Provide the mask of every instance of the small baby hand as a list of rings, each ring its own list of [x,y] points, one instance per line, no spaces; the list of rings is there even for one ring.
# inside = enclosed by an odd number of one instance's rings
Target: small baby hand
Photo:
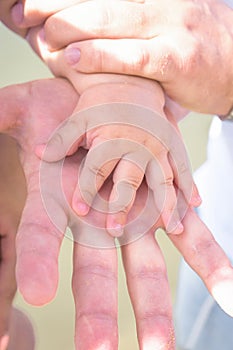
[[[79,180],[73,195],[72,206],[76,213],[81,216],[86,215],[95,204],[94,199],[100,189],[111,173],[113,173],[113,186],[109,199],[108,212],[106,226],[111,235],[120,236],[123,232],[128,213],[133,205],[137,190],[140,186],[145,175],[148,186],[152,189],[156,205],[162,217],[163,223],[168,233],[180,233],[184,230],[181,221],[189,204],[194,205],[200,205],[197,190],[193,182],[184,146],[177,131],[165,117],[150,109],[135,104],[121,103],[105,103],[82,110],[72,115],[52,137],[47,145],[37,145],[36,152],[44,161],[52,162],[60,160],[66,156],[75,153],[80,146],[89,150],[81,169]],[[187,203],[187,207],[179,211],[177,198],[179,194],[178,189],[183,193]]]

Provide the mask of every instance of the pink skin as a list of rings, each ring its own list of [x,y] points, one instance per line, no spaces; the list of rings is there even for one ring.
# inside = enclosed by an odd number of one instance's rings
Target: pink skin
[[[34,148],[37,143],[45,142],[54,130],[75,108],[77,101],[77,96],[73,89],[67,82],[60,79],[54,79],[3,88],[0,92],[0,129],[16,139],[20,147],[20,157],[26,180],[28,193],[17,237],[17,280],[19,288],[27,301],[36,305],[41,305],[48,302],[54,298],[58,282],[58,257],[65,229],[69,224],[75,237],[79,234],[85,238],[91,230],[91,237],[96,230],[98,239],[94,242],[96,247],[81,244],[76,240],[74,250],[73,291],[76,309],[76,349],[89,350],[103,346],[107,349],[116,350],[118,345],[117,324],[117,255],[112,238],[105,233],[105,214],[91,209],[84,221],[73,215],[69,205],[76,182],[78,166],[86,153],[80,150],[77,154],[66,159],[63,168],[63,188],[66,194],[67,201],[61,198],[53,186],[55,180],[52,176],[55,166],[48,164],[46,181],[42,177],[39,182],[39,174],[41,162],[34,154]],[[152,194],[143,183],[137,193],[135,204],[129,215],[130,224],[125,232],[121,247],[129,291],[135,313],[140,349],[150,349],[161,345],[161,349],[175,350],[172,317],[172,307],[164,260],[154,235],[154,231],[163,224],[160,218],[148,228],[148,220],[155,215],[156,209],[152,204],[142,217],[138,215],[144,207],[148,192],[150,199]],[[202,278],[219,303],[228,313],[233,314],[232,298],[233,282],[233,271],[228,259],[211,234],[194,212],[190,209],[183,220],[184,234],[169,236],[188,262]],[[52,205],[60,220],[60,230],[55,226],[42,202],[45,197],[46,192],[52,200]],[[101,191],[103,197],[108,198],[111,185],[110,180]],[[135,240],[135,234],[138,228],[138,217],[141,229],[146,233],[139,239]],[[110,248],[101,249],[102,244]],[[45,191],[41,197],[41,188]],[[222,295],[219,294],[219,285]],[[143,255],[143,259],[137,258]]]
[[[66,5],[63,0],[54,1],[53,10],[46,0],[41,0],[39,4],[33,0],[25,0],[24,7],[16,5],[12,12],[14,20],[21,29],[34,26],[42,23],[50,16],[45,23],[45,31],[48,44],[52,51],[59,50],[70,45],[65,51],[74,70],[84,73],[112,73],[142,76],[159,81],[167,95],[181,105],[189,109],[204,113],[224,115],[233,107],[233,90],[232,85],[233,73],[229,68],[233,51],[232,10],[223,0],[187,0],[168,0],[161,2],[153,2],[144,0],[112,2],[104,1],[76,1],[68,0]],[[15,19],[21,17],[20,21]]]
[[[103,104],[119,103],[125,103],[132,106],[137,105],[144,107],[142,110],[140,128],[131,120],[128,127],[126,119],[120,128],[122,107],[111,109],[111,114],[104,111],[106,119],[109,125],[99,125],[91,128],[93,117],[88,114],[83,123],[84,127],[79,130],[80,120],[80,115],[73,115],[71,121],[57,131],[46,146],[42,144],[36,148],[36,153],[45,160],[52,162],[63,159],[66,154],[71,154],[81,146],[90,150],[80,174],[80,181],[74,190],[72,206],[78,215],[86,216],[98,192],[110,174],[114,172],[112,192],[110,196],[109,211],[106,221],[106,227],[112,236],[120,236],[123,232],[128,214],[134,202],[136,193],[145,175],[148,183],[153,191],[155,200],[158,208],[161,213],[167,232],[179,234],[184,230],[181,221],[183,216],[178,213],[176,186],[182,191],[187,201],[187,205],[197,206],[201,203],[196,186],[193,182],[188,160],[183,146],[183,154],[179,153],[179,163],[172,161],[171,151],[173,147],[167,141],[169,132],[163,129],[160,121],[152,121],[157,132],[161,128],[165,139],[161,141],[157,134],[151,135],[146,130],[146,126],[150,124],[144,116],[144,109],[151,109],[163,119],[167,120],[164,111],[164,95],[162,89],[157,83],[147,79],[136,77],[112,74],[77,74],[67,63],[64,58],[62,62],[48,51],[42,37],[38,36],[38,28],[28,29],[27,39],[35,50],[49,66],[56,76],[64,76],[70,80],[81,97],[75,112]],[[22,11],[37,22],[35,15],[29,10],[33,4],[29,1],[25,1],[24,6],[20,3],[13,7],[11,11],[12,17],[17,24],[22,16]],[[68,5],[74,5],[74,1],[65,5],[64,1],[60,1],[54,6],[40,4],[40,10],[48,15]],[[107,162],[92,155],[98,147],[106,156]],[[125,142],[123,147],[118,145],[122,139],[135,142],[132,148],[132,142]],[[163,174],[158,178],[158,166]],[[121,149],[116,156],[115,151],[116,147]],[[131,110],[127,113],[133,116],[135,111]],[[9,21],[8,9],[5,22]],[[157,183],[149,179],[158,179]],[[122,190],[118,191],[121,185]],[[117,121],[119,125],[114,125]],[[175,128],[173,134],[176,134]],[[11,23],[7,24],[12,27]]]
[[[179,216],[175,186],[184,194],[188,205],[198,206],[201,202],[198,192],[193,180],[184,146],[179,156],[179,161],[174,165],[171,160],[173,146],[169,144],[167,140],[181,139],[177,132],[178,127],[173,119],[174,129],[171,138],[168,130],[171,125],[168,119],[166,129],[161,121],[167,120],[164,110],[165,101],[163,92],[159,84],[150,80],[137,77],[109,74],[81,74],[70,68],[62,52],[62,58],[56,52],[56,57],[47,50],[45,41],[40,35],[40,26],[29,30],[27,39],[33,48],[48,65],[55,75],[65,77],[71,82],[80,95],[80,99],[74,112],[69,121],[56,132],[46,145],[41,145],[36,148],[37,155],[49,162],[60,160],[67,154],[73,154],[81,145],[89,150],[80,177],[80,184],[77,185],[73,195],[73,208],[78,215],[85,216],[88,212],[99,190],[109,175],[113,173],[114,183],[110,197],[111,202],[115,202],[113,207],[109,203],[109,214],[106,221],[106,226],[110,234],[114,236],[120,236],[123,232],[124,226],[127,220],[127,215],[133,204],[136,193],[145,175],[148,183],[157,178],[157,173],[152,165],[155,159],[163,173],[163,178],[151,187],[154,193],[155,200],[165,196],[165,200],[157,200],[156,204],[161,212],[167,232],[179,234],[184,230]],[[83,123],[80,122],[80,112],[91,108],[95,115],[93,107],[107,104],[111,107],[115,103],[119,108],[110,108],[111,113],[102,109],[101,113],[103,120],[93,128],[93,116],[90,112],[83,119]],[[127,114],[127,106],[136,106],[142,107],[141,121],[138,125],[133,118],[135,111],[131,109]],[[130,201],[122,195],[116,196],[118,192],[117,187],[120,182],[131,191]],[[97,145],[107,157],[108,163],[102,161],[93,155]],[[133,141],[135,146],[132,151],[132,142],[125,142],[124,148],[115,156],[116,147],[120,148],[118,139]],[[149,121],[145,115],[145,109],[154,111],[155,115],[160,116],[159,120],[154,119]],[[143,146],[151,156],[146,162],[144,157],[138,155],[142,152]],[[150,127],[148,132],[147,126],[153,125],[156,131],[150,135]],[[121,117],[123,112],[126,116],[122,122]],[[103,125],[105,121],[109,125]],[[135,161],[135,153],[138,159]]]
[[[141,76],[158,81],[168,96],[181,105],[191,110],[204,113],[223,115],[229,112],[233,104],[233,70],[229,70],[233,49],[233,33],[232,29],[233,11],[223,0],[186,0],[166,0],[162,2],[140,1],[129,1],[111,2],[105,1],[88,1],[79,3],[51,16],[45,23],[45,33],[48,44],[54,54],[61,53],[59,49],[66,48],[65,53],[72,65],[73,69],[83,73],[114,73]],[[41,5],[37,7],[37,21],[41,16],[41,22],[47,18],[46,13],[39,9],[44,7],[43,0]],[[33,1],[28,0],[28,5],[32,12]],[[29,20],[27,13],[25,13],[24,24]]]
[[[15,148],[15,142],[5,135],[0,134],[0,159],[1,163],[0,182],[0,189],[1,193],[0,202],[0,311],[0,339],[4,334],[8,333],[10,310],[11,312],[11,305],[16,291],[15,270],[16,259],[15,248],[15,237],[25,199],[25,186],[19,186],[24,179],[22,171],[17,160],[17,152]]]

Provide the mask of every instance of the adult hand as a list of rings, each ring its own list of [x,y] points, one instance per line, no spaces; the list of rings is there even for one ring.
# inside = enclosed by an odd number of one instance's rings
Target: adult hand
[[[77,176],[78,168],[85,153],[80,150],[78,154],[67,158],[64,164],[59,162],[54,165],[41,163],[33,153],[35,144],[45,141],[65,117],[69,114],[77,102],[77,96],[67,82],[58,79],[19,85],[2,89],[0,95],[1,112],[0,117],[0,128],[15,137],[21,147],[21,159],[27,181],[28,195],[18,234],[17,243],[18,256],[17,273],[19,287],[27,301],[39,305],[51,300],[55,295],[58,279],[58,260],[59,250],[66,226],[71,226],[74,240],[74,260],[73,287],[76,309],[76,345],[78,349],[89,349],[103,346],[107,349],[117,349],[117,257],[114,241],[105,233],[105,216],[101,201],[96,203],[96,209],[92,208],[85,220],[78,219],[70,209],[71,199]],[[130,294],[135,311],[140,347],[146,349],[159,347],[173,350],[175,346],[172,322],[172,311],[165,265],[163,258],[153,234],[155,229],[161,225],[160,218],[154,223],[155,211],[152,192],[148,192],[144,184],[138,192],[135,204],[131,212],[125,234],[120,241]],[[187,261],[202,278],[222,308],[229,314],[233,314],[232,298],[233,282],[233,271],[228,259],[211,234],[193,211],[189,210],[183,221],[185,232],[179,236],[170,235],[170,238],[184,256]],[[105,187],[102,191],[103,198],[108,198],[110,187]]]
[[[66,58],[72,65],[73,69],[83,73],[106,72],[129,74],[142,76],[159,81],[169,97],[186,108],[200,112],[209,113],[226,114],[233,105],[233,71],[231,67],[231,61],[233,50],[233,33],[232,29],[233,13],[231,9],[220,0],[200,0],[196,1],[168,0],[160,2],[146,0],[142,3],[125,1],[89,1],[71,7],[52,16],[46,21],[44,29],[47,42],[52,51],[61,49],[71,43],[65,51]],[[60,57],[56,51],[56,59]]]

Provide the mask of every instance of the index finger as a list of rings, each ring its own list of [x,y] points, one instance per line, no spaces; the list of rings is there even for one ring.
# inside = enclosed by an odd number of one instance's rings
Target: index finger
[[[47,42],[53,50],[61,48],[73,42],[90,39],[103,38],[138,38],[147,39],[152,37],[155,33],[155,29],[156,18],[161,20],[164,16],[158,6],[156,9],[158,11],[151,10],[151,4],[140,3],[131,1],[110,1],[87,1],[73,6],[55,14],[48,19],[45,24],[45,33]],[[59,35],[56,34],[59,29]],[[150,29],[153,28],[154,32]]]

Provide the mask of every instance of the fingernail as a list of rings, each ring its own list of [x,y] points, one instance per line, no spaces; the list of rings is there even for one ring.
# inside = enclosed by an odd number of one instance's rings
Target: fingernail
[[[11,11],[11,16],[14,23],[18,26],[23,22],[24,16],[24,10],[23,5],[22,3],[18,3],[14,6],[13,7]]]
[[[110,236],[118,237],[122,236],[124,231],[123,228],[123,226],[122,225],[118,223],[116,223],[112,224],[109,228],[108,226],[107,231],[112,235]]]
[[[44,153],[46,149],[46,144],[38,144],[40,145],[36,145],[35,149],[35,153],[39,158],[43,158]]]
[[[200,206],[202,202],[202,198],[198,195],[197,195],[193,197],[191,202],[193,202],[191,204],[195,207]]]
[[[70,47],[66,48],[64,53],[65,57],[66,60],[68,64],[73,65],[79,62],[81,54],[80,50],[77,48],[73,47]]]
[[[183,225],[179,222],[175,228],[176,232],[176,234],[178,234],[182,233],[184,229]]]
[[[7,350],[7,349],[9,342],[9,334],[8,336],[7,334],[3,336],[0,341],[0,350]]]
[[[178,222],[173,226],[171,228],[167,228],[167,233],[170,234],[178,235],[182,233],[184,229],[184,228],[181,222],[180,221]]]
[[[74,211],[79,215],[84,216],[88,214],[89,210],[89,206],[83,202],[77,202],[74,200],[72,204]]]

